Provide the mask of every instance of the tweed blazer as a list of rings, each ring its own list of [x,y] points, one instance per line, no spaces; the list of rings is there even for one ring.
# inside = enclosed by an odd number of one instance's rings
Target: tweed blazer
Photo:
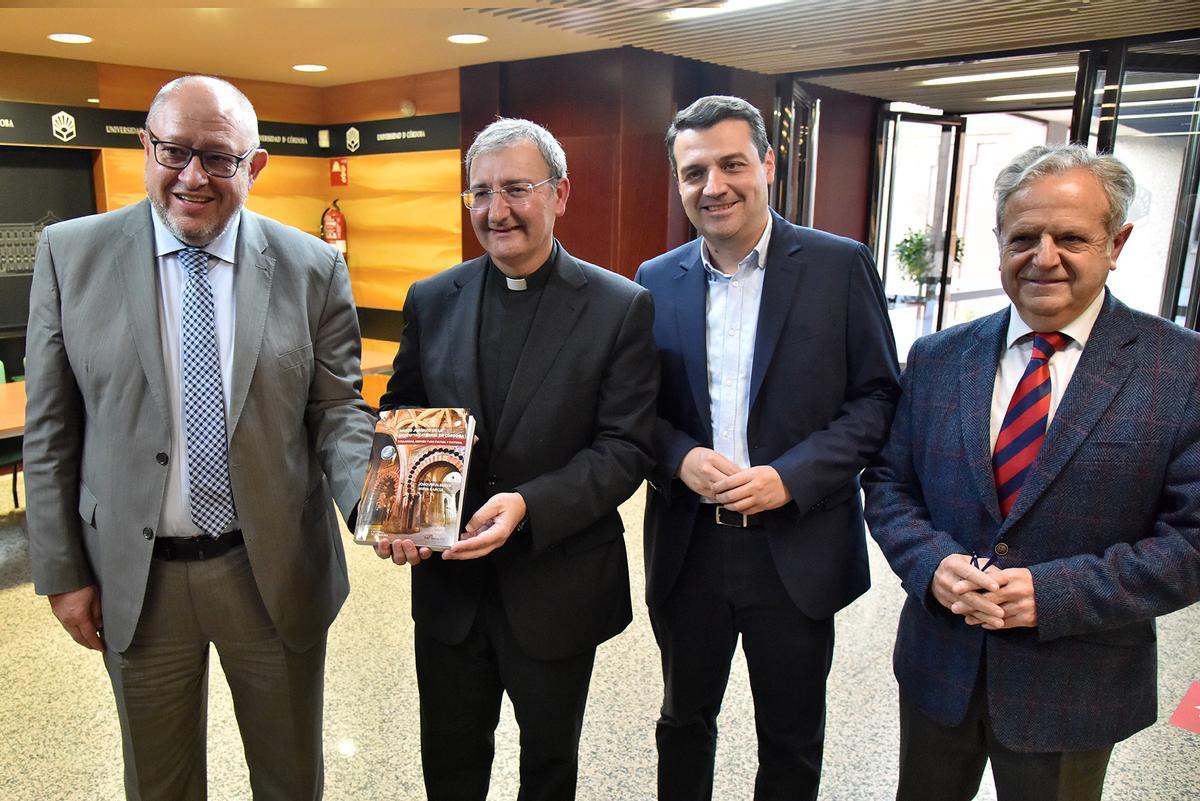
[[[999,512],[990,454],[990,411],[995,375],[1008,323],[1008,309],[916,341],[902,380],[903,393],[888,445],[864,476],[869,527],[907,591],[894,652],[894,667],[902,696],[940,724],[961,723],[980,670],[985,668],[989,712],[998,740],[1010,749],[1022,751],[1088,750],[1112,744],[1151,724],[1157,716],[1155,618],[1200,599],[1200,336],[1162,319],[1135,311],[1108,295],[1017,502],[1006,519]],[[999,542],[1008,546],[1001,567],[1027,567],[1033,575],[1038,626],[988,633],[940,606],[928,589],[940,560],[953,553],[990,552]]]

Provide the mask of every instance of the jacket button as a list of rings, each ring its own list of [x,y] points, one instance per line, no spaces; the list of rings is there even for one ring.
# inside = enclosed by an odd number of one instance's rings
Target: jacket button
[[[1000,542],[996,544],[995,549],[994,549],[997,556],[1006,556],[1009,552],[1009,547],[1005,542]]]
[[[496,486],[497,482],[497,478],[493,475],[489,475],[487,478],[487,486],[492,487]]]
[[[150,527],[145,527],[142,531],[143,537],[147,540],[153,539],[154,533],[153,529]]]
[[[164,452],[158,452],[155,458],[158,464],[163,465],[168,465],[168,455]]]

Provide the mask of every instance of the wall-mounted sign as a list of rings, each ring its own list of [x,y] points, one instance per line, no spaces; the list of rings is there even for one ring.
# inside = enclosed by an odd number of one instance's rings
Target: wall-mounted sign
[[[330,168],[330,186],[344,186],[348,185],[348,158],[344,157],[334,158],[329,160]]]
[[[458,114],[441,114],[321,126],[259,121],[259,136],[262,146],[272,154],[320,157],[455,149],[459,147]],[[85,107],[67,107],[0,101],[0,144],[68,146],[86,148],[141,148],[138,133],[145,123],[145,112]],[[330,148],[319,145],[319,131],[329,130]]]

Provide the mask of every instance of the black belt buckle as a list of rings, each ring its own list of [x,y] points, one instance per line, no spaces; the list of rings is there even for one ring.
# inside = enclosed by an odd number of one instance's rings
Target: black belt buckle
[[[162,537],[155,540],[153,553],[154,557],[170,561],[198,561],[219,557],[245,541],[241,530],[234,530],[225,533],[216,538],[204,536],[189,538],[176,538]]]
[[[715,521],[717,525],[742,528],[749,528],[756,522],[752,516],[730,510],[720,505],[714,505],[715,513]]]

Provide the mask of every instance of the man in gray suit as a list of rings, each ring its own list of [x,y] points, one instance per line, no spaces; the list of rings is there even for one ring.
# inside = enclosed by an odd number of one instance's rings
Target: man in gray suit
[[[321,737],[323,670],[327,629],[349,590],[333,499],[348,514],[357,501],[374,421],[360,394],[359,333],[346,267],[339,254],[313,237],[242,209],[248,191],[269,160],[258,144],[256,113],[241,91],[219,79],[190,75],[165,85],[152,103],[142,136],[148,202],[46,228],[37,253],[28,334],[28,398],[25,442],[30,550],[35,590],[48,596],[55,616],[80,645],[102,651],[114,687],[123,738],[128,799],[201,799],[205,797],[205,707],[209,644],[215,645],[230,685],[256,799],[319,799],[323,780]]]

